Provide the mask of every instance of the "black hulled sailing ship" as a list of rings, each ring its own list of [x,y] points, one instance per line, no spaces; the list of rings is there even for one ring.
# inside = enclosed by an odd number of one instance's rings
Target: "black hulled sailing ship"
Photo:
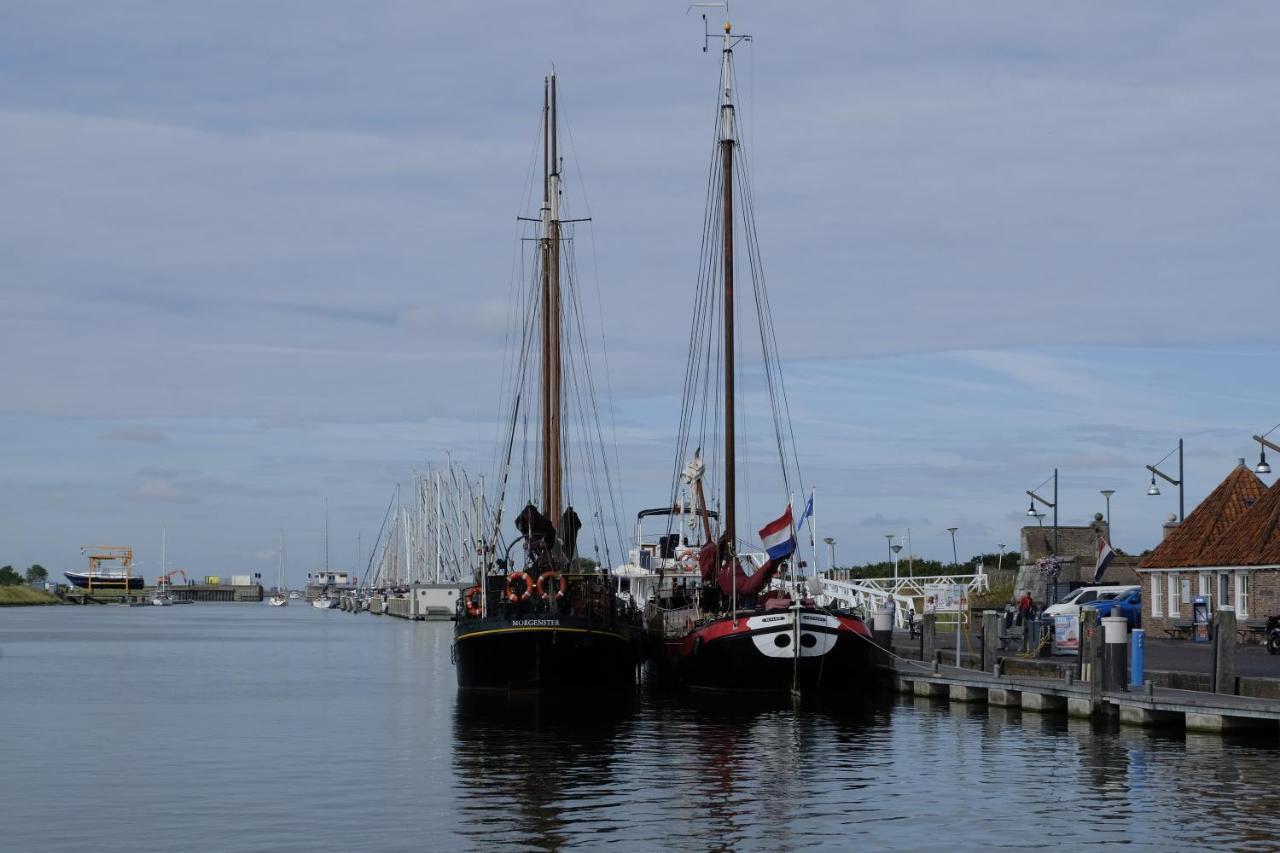
[[[583,522],[568,500],[567,471],[583,472],[590,464],[570,468],[566,462],[565,373],[568,366],[579,412],[586,410],[581,395],[594,393],[589,386],[589,366],[573,369],[565,350],[585,359],[585,346],[566,347],[565,318],[581,316],[562,282],[563,248],[568,241],[562,225],[573,221],[561,218],[561,184],[557,134],[556,77],[544,80],[543,133],[543,200],[538,223],[536,274],[521,318],[514,395],[491,536],[478,549],[477,584],[466,590],[457,610],[453,650],[459,688],[495,690],[544,690],[560,688],[620,688],[634,684],[639,656],[638,616],[629,601],[618,598],[607,575],[579,555],[578,541]],[[537,387],[540,402],[534,464],[540,477],[526,489],[530,498],[514,520],[513,531],[503,530],[502,517],[527,381]],[[504,545],[506,533],[517,533]],[[598,522],[603,512],[590,515]]]
[[[646,651],[653,671],[659,676],[694,689],[744,691],[869,690],[873,682],[874,649],[870,631],[857,613],[822,608],[808,593],[796,552],[797,534],[789,499],[799,477],[769,303],[765,292],[746,169],[734,166],[742,157],[734,95],[733,48],[746,37],[734,35],[728,22],[724,26],[716,151],[709,191],[701,268],[696,297],[671,506],[686,507],[687,530],[669,531],[662,549],[696,555],[696,560],[682,559],[667,578],[665,553],[655,555],[659,567],[645,603]],[[735,200],[743,215],[738,226],[744,240],[762,346],[763,371],[781,474],[778,505],[788,505],[783,515],[760,529],[761,548],[754,554],[738,536],[736,525],[738,443],[737,439],[734,265]],[[703,488],[708,475],[700,447],[722,448],[723,467],[717,489]],[[707,506],[707,491],[718,492],[722,501],[718,513]],[[684,462],[697,431],[699,450]]]

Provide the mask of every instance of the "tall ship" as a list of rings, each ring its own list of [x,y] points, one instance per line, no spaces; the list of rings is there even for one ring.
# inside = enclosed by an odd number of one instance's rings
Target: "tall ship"
[[[620,689],[634,684],[639,660],[639,628],[636,610],[616,592],[607,570],[609,550],[599,551],[609,510],[601,505],[613,495],[603,447],[599,423],[589,424],[595,407],[590,355],[572,260],[574,219],[562,215],[561,160],[558,149],[557,81],[554,74],[545,79],[542,113],[542,202],[538,217],[524,220],[537,227],[530,273],[518,297],[508,404],[505,441],[499,451],[498,491],[489,524],[475,548],[475,580],[457,604],[453,649],[459,688],[474,690]],[[571,501],[574,490],[599,505],[587,513],[591,539]],[[502,521],[509,492],[518,507],[509,530]],[[596,560],[580,551],[579,539],[596,543]],[[537,400],[536,422],[527,410],[530,397]]]
[[[88,557],[88,570],[83,572],[67,571],[63,574],[72,585],[90,590],[101,589],[115,589],[142,590],[145,585],[143,575],[134,571],[132,548],[112,546],[83,546],[80,551]],[[118,565],[104,565],[113,563]]]
[[[645,610],[647,657],[656,676],[698,690],[759,691],[868,690],[873,683],[874,650],[869,629],[857,613],[821,608],[810,594],[797,552],[799,526],[791,509],[795,491],[804,492],[778,357],[772,309],[766,289],[735,100],[734,48],[750,36],[735,35],[728,20],[723,30],[715,149],[710,178],[676,452],[673,464],[670,506],[648,512],[667,521],[665,531],[646,541],[637,523],[636,564],[614,571],[620,592],[624,585]],[[776,448],[776,467],[748,460],[736,433],[745,420],[737,382],[760,372],[772,439],[759,445]],[[739,462],[757,499],[771,495],[773,512],[786,508],[748,541],[738,526]],[[748,373],[738,365],[743,344],[758,338],[761,362]],[[740,254],[746,262],[753,305],[748,307],[735,273]],[[735,339],[736,317],[754,314],[756,325],[742,342]]]

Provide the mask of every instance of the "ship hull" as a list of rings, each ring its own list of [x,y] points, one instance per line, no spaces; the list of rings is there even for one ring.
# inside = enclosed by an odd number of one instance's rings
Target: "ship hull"
[[[804,691],[869,693],[874,689],[876,651],[866,626],[854,617],[804,609],[783,611],[740,613],[737,618],[726,616],[701,625],[684,637],[653,648],[650,660],[664,680],[693,690],[756,692]]]
[[[64,575],[72,585],[80,588],[107,589],[125,589],[136,590],[143,589],[145,585],[144,578],[140,575],[132,576],[95,574],[91,576],[86,573],[66,571]]]
[[[633,640],[626,632],[590,624],[585,620],[563,617],[542,619],[470,619],[457,623],[453,651],[459,688],[467,690],[515,691],[525,690],[624,689],[634,686],[638,659]]]

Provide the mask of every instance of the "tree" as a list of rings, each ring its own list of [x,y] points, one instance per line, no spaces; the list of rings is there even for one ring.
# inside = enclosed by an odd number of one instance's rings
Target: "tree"
[[[26,572],[26,579],[29,585],[47,580],[48,574],[47,570],[39,564],[33,564]]]
[[[24,583],[23,577],[15,571],[11,565],[6,565],[0,568],[0,586],[11,586],[20,585]]]

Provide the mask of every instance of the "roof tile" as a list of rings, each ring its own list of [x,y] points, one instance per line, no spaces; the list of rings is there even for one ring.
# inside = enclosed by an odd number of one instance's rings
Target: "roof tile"
[[[1227,476],[1140,564],[1140,568],[1172,568],[1227,565],[1232,564],[1220,561],[1224,555],[1221,546],[1230,532],[1257,508],[1267,490],[1265,484],[1245,466],[1237,465]]]

